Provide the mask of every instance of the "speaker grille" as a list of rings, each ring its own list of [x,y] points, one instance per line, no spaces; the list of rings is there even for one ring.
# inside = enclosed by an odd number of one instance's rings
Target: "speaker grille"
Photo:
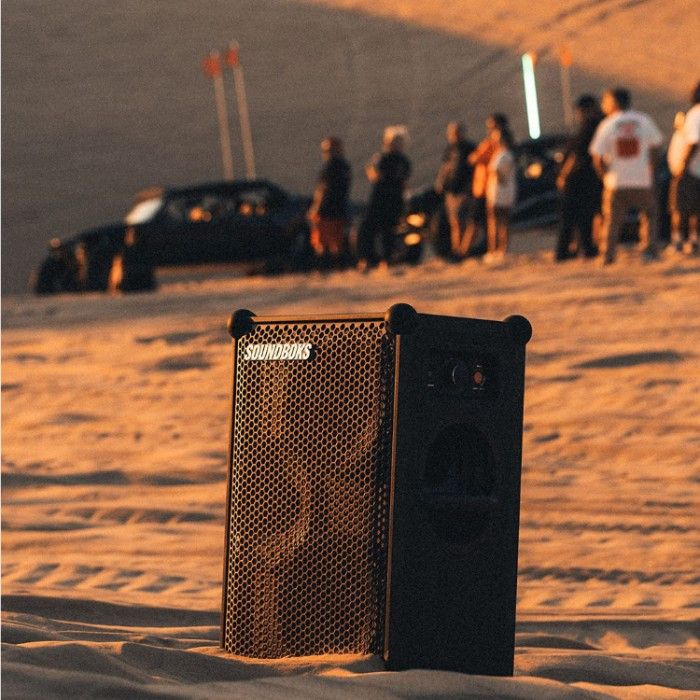
[[[225,649],[234,654],[262,658],[338,653],[381,653],[383,642],[395,340],[382,321],[259,324],[237,344],[227,562],[225,570],[223,636]],[[244,360],[248,344],[311,343],[314,351],[310,360]]]

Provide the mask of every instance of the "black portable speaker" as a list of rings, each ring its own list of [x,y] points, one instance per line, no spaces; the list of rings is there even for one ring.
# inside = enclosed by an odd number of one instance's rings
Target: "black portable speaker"
[[[503,322],[420,314],[406,304],[397,304],[386,313],[308,317],[257,317],[244,309],[233,314],[228,327],[234,340],[234,371],[222,618],[222,647],[233,654],[260,658],[346,653],[382,655],[389,669],[418,667],[497,675],[512,675],[513,665],[525,350],[532,331],[527,319],[514,315]]]

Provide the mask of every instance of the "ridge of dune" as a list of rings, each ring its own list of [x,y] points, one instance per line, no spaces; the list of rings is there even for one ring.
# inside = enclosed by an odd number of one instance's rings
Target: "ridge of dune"
[[[498,0],[486,3],[459,3],[434,0],[300,0],[304,2],[393,19],[476,39],[507,48],[515,52],[536,51],[544,60],[558,62],[560,49],[565,46],[570,50],[576,65],[585,70],[641,88],[652,88],[685,100],[694,82],[700,59],[700,45],[692,38],[700,35],[700,16],[691,1],[669,2],[662,0],[569,0],[565,2],[518,0]]]

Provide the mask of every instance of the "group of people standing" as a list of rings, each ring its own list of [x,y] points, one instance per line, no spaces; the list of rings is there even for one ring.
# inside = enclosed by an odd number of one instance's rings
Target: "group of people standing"
[[[507,251],[509,214],[516,199],[516,172],[512,147],[514,142],[506,115],[495,113],[486,120],[487,137],[478,145],[466,139],[464,124],[452,121],[447,127],[447,143],[435,182],[435,192],[442,197],[450,229],[451,251],[454,258],[461,259],[467,255],[474,239],[478,225],[486,223],[488,246],[486,260],[502,258]],[[390,126],[385,129],[381,151],[375,154],[365,168],[365,174],[372,186],[368,205],[358,229],[357,241],[358,269],[365,270],[374,265],[381,269],[387,267],[392,257],[396,226],[404,210],[404,195],[411,172],[411,163],[405,153],[407,131],[401,126]],[[320,142],[324,164],[320,173],[308,215],[311,226],[311,245],[317,256],[334,259],[342,255],[352,169],[344,156],[342,143],[337,137],[329,137]]]
[[[597,257],[598,251],[593,235],[594,220],[602,213],[602,225],[599,238],[602,264],[610,264],[615,261],[616,251],[625,217],[633,208],[640,216],[639,245],[645,258],[653,259],[658,255],[659,199],[654,175],[660,160],[660,147],[664,138],[653,120],[645,113],[632,109],[630,92],[622,87],[604,92],[599,106],[595,97],[585,94],[576,103],[577,130],[570,140],[557,183],[561,194],[562,218],[555,256],[559,262],[576,256],[576,248],[587,257]],[[693,253],[697,245],[697,233],[690,230],[694,220],[696,229],[700,203],[700,154],[697,147],[700,134],[700,83],[691,96],[692,106],[684,120],[679,120],[667,156],[669,168],[672,176],[668,199],[671,218],[671,247]],[[573,248],[575,232],[579,237]]]
[[[404,192],[411,173],[411,164],[404,152],[406,137],[406,130],[398,125],[385,128],[382,151],[374,155],[365,168],[366,176],[373,187],[365,214],[359,228],[357,241],[358,269],[363,271],[376,263],[381,267],[387,267],[393,251],[394,230],[403,211],[404,203]],[[308,215],[311,226],[311,246],[317,256],[332,260],[342,256],[344,244],[344,233],[348,210],[348,200],[351,181],[351,168],[344,156],[342,143],[338,138],[330,137],[320,142],[324,164],[320,173]],[[377,254],[377,242],[381,250]]]
[[[448,141],[434,186],[436,193],[443,196],[445,212],[450,228],[450,248],[453,258],[461,259],[469,253],[479,224],[486,224],[487,244],[486,261],[494,261],[505,256],[508,244],[508,220],[517,195],[516,167],[513,152],[514,141],[507,117],[500,113],[494,113],[486,119],[487,136],[477,145],[465,139],[465,126],[459,122],[448,123],[446,135]]]
[[[557,180],[561,203],[561,224],[554,258],[560,263],[581,254],[590,259],[601,255],[603,264],[614,263],[620,232],[627,212],[632,208],[640,213],[640,246],[646,258],[656,257],[658,213],[654,176],[663,135],[648,115],[632,109],[630,92],[622,87],[606,91],[599,102],[593,95],[584,95],[575,102],[576,129],[567,144]],[[453,259],[464,259],[474,243],[478,226],[485,225],[487,247],[484,262],[496,262],[505,256],[508,246],[508,221],[517,197],[517,175],[512,133],[506,116],[495,112],[486,119],[486,136],[478,145],[468,140],[463,123],[449,122],[446,132],[447,142],[433,187],[442,200],[450,232],[450,248]],[[364,171],[372,187],[367,209],[359,226],[357,243],[358,269],[388,266],[393,252],[394,231],[403,212],[405,191],[412,167],[405,153],[406,131],[402,126],[386,127],[381,151],[373,156]],[[697,230],[700,201],[700,83],[693,92],[691,109],[677,127],[667,156],[673,178],[670,193],[672,223],[672,244],[681,249],[694,249],[693,224]],[[352,169],[344,156],[342,141],[332,136],[321,142],[324,162],[308,215],[311,226],[311,245],[316,255],[332,259],[343,255]],[[600,250],[594,238],[594,223],[601,213]]]

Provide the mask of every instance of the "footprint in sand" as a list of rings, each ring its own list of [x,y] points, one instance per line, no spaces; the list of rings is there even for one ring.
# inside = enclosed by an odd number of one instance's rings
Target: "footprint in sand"
[[[174,332],[156,336],[144,336],[136,337],[135,341],[140,344],[148,345],[158,341],[162,341],[171,346],[183,345],[188,343],[192,340],[207,334],[203,332]]]
[[[536,443],[543,443],[550,442],[556,440],[560,438],[560,433],[556,431],[542,435],[533,437],[532,441]]]
[[[156,593],[162,592],[171,587],[186,580],[184,577],[178,576],[161,576],[158,580],[151,584],[137,589],[145,592]]]
[[[199,453],[202,457],[204,457],[216,460],[226,460],[228,456],[227,452],[223,450],[212,450],[208,451],[204,451]]]
[[[231,345],[231,336],[227,332],[223,331],[211,335],[207,340],[205,344],[206,346],[227,345]]]
[[[549,378],[548,381],[559,383],[568,383],[576,381],[581,378],[582,374],[567,374],[565,375],[560,375]]]
[[[45,577],[53,571],[58,568],[59,564],[52,563],[50,564],[45,564],[37,566],[28,574],[18,580],[18,583],[30,585],[31,584],[35,584]]]
[[[96,588],[115,591],[119,590],[134,583],[133,582],[145,573],[141,570],[119,570],[114,573],[111,580],[97,585]]]
[[[665,388],[678,386],[682,384],[682,381],[677,379],[663,379],[661,380],[652,380],[645,382],[642,386],[643,389],[647,390],[659,387],[661,388]]]
[[[568,355],[573,354],[570,352],[543,352],[531,351],[528,355],[528,364],[531,366],[542,365],[546,365],[556,361]]]
[[[75,571],[71,578],[63,579],[57,582],[56,585],[60,587],[75,587],[87,580],[99,574],[103,571],[103,567],[91,567],[82,565],[75,567]]]
[[[203,483],[200,481],[196,481],[191,478],[183,476],[166,474],[162,475],[152,475],[146,476],[140,479],[141,483],[154,486],[173,486],[188,485],[196,483]]]
[[[31,353],[19,353],[10,358],[11,359],[16,361],[22,363],[32,362],[43,363],[47,361],[47,357],[39,354]]]
[[[187,355],[180,355],[163,358],[151,368],[157,371],[166,372],[177,372],[195,369],[210,369],[211,363],[206,360],[203,353],[198,352]],[[151,369],[146,369],[145,372],[150,372]]]
[[[22,488],[31,486],[54,485],[68,486],[73,485],[123,485],[129,483],[125,474],[119,470],[102,470],[72,474],[56,474],[48,475],[23,473],[4,470],[2,474],[3,487],[8,488]]]
[[[75,412],[69,412],[67,413],[61,413],[54,416],[50,421],[51,424],[58,425],[70,425],[82,423],[93,422],[100,420],[98,416],[91,414]]]
[[[644,364],[667,363],[676,363],[683,360],[684,356],[675,351],[665,350],[660,351],[653,351],[612,355],[602,357],[586,361],[572,366],[572,369],[607,369],[633,367]]]

